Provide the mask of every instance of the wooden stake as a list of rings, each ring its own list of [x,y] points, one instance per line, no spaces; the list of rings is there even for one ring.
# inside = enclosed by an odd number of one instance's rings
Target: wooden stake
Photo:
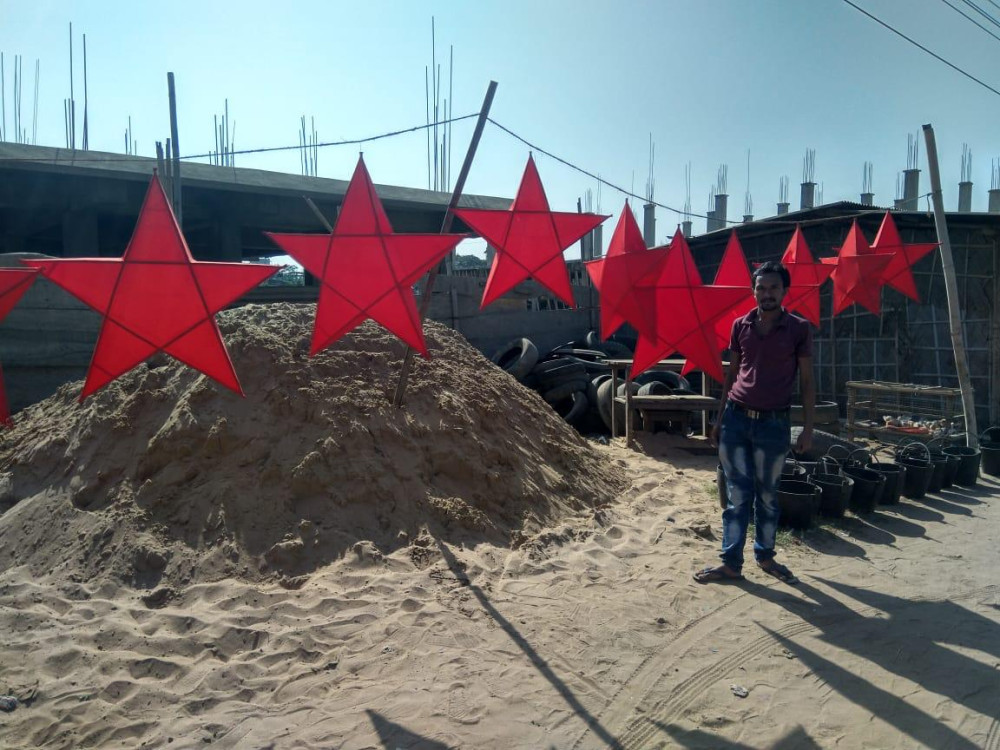
[[[968,447],[978,448],[978,434],[974,400],[964,342],[958,298],[958,292],[953,259],[943,202],[934,133],[931,124],[924,124],[923,128],[926,144],[928,165],[931,183],[935,223],[940,244],[939,248],[941,257],[949,315],[949,325],[963,407]]]
[[[445,234],[450,231],[454,215],[454,211],[457,207],[490,110],[497,86],[496,81],[490,81],[478,119],[461,169],[442,223],[441,233]],[[407,346],[393,400],[393,406],[401,407],[405,393],[409,370],[411,366],[413,355],[413,347]],[[422,325],[429,307],[436,278],[446,261],[442,261],[428,276],[420,306],[420,320]]]

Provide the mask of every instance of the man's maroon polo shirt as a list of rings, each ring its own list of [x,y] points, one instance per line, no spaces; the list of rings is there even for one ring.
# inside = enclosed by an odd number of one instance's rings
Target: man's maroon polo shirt
[[[789,407],[794,389],[799,357],[812,357],[812,328],[806,320],[783,309],[781,316],[767,335],[762,336],[754,329],[759,311],[755,308],[734,321],[729,348],[740,357],[740,370],[729,394],[730,399],[748,408],[758,410],[775,410]]]

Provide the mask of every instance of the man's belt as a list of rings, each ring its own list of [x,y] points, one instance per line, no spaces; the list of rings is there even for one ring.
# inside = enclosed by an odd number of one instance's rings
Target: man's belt
[[[784,418],[790,416],[790,408],[766,410],[755,410],[731,400],[730,402],[736,411],[741,413],[754,420],[776,418]]]

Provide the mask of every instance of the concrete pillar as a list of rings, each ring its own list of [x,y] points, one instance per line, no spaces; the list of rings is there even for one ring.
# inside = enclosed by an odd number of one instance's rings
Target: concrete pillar
[[[752,214],[744,214],[743,219],[743,223],[750,223],[754,220],[752,219],[754,218]]]
[[[894,200],[894,210],[906,210],[906,200],[903,198],[898,198]]]
[[[959,189],[958,212],[971,212],[972,208],[972,189],[973,183],[969,181],[964,181],[959,183]]]
[[[486,260],[488,267],[492,268],[493,263],[496,253],[496,249],[491,245],[487,244],[486,251]]]
[[[783,215],[789,212],[789,202],[778,202],[777,205],[777,215]]]
[[[593,259],[593,232],[591,231],[582,236],[580,241],[581,253],[581,261],[587,261]]]
[[[715,197],[715,209],[714,214],[716,222],[716,228],[723,229],[728,226],[728,194],[717,194]]]
[[[714,231],[717,227],[715,217],[715,211],[708,211],[706,215],[706,232]]]
[[[1000,213],[1000,189],[991,189],[988,194],[988,211],[991,213]]]
[[[800,209],[809,209],[814,207],[815,191],[816,183],[812,182],[801,182],[800,203]]]
[[[684,220],[681,225],[682,227],[682,232],[685,238],[691,238],[692,234],[692,224],[691,220]]]
[[[651,204],[645,204],[643,208],[643,238],[647,247],[653,247],[655,244],[655,205]]]
[[[862,205],[867,206],[873,206],[873,202],[874,194],[869,192],[867,193],[862,193],[860,197],[860,201]]]
[[[918,203],[919,195],[919,180],[920,170],[916,169],[908,169],[903,171],[904,185],[904,192],[903,197],[905,210],[915,211],[919,209]]]
[[[85,208],[67,211],[64,215],[62,223],[63,237],[63,257],[100,257],[97,214],[94,209]]]
[[[598,225],[593,231],[593,236],[592,257],[596,259],[603,257],[603,225]]]
[[[239,262],[243,260],[241,227],[232,216],[225,216],[220,219],[218,229],[219,241],[217,254],[219,259],[224,262]]]

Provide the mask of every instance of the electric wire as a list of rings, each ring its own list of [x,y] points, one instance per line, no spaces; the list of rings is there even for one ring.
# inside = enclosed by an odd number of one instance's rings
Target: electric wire
[[[850,0],[842,0],[847,4],[895,34],[914,45],[962,75],[966,77],[997,95],[1000,96],[1000,91],[955,65],[908,36],[899,31],[887,23],[860,7]]]
[[[954,10],[989,35],[998,41],[1000,41],[1000,36],[998,36],[956,6],[955,6],[948,0],[940,0],[945,4]]]

